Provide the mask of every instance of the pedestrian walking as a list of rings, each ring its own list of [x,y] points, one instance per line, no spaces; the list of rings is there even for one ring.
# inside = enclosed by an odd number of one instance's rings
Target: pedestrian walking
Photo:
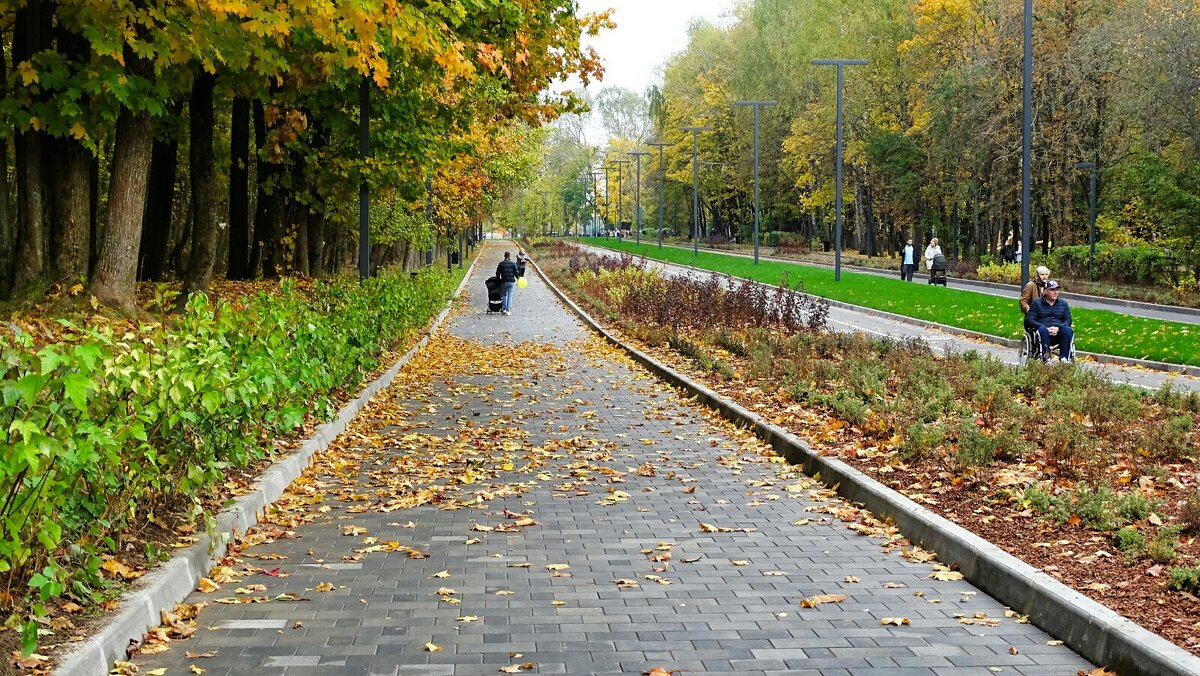
[[[1013,241],[1013,236],[1009,234],[1001,250],[1001,257],[1005,264],[1011,264],[1017,262],[1017,247]]]
[[[505,315],[511,315],[511,301],[513,290],[518,278],[518,267],[515,262],[511,259],[511,253],[506,251],[502,261],[498,264],[496,275],[501,281],[503,291],[501,313]]]
[[[913,281],[913,277],[917,262],[916,259],[915,249],[912,238],[909,238],[902,250],[901,275],[901,279],[909,282]]]
[[[931,240],[924,253],[926,271],[931,271],[934,257],[943,253],[938,243],[938,239],[934,236]]]
[[[518,279],[524,277],[526,270],[526,266],[528,259],[528,257],[523,250],[518,251],[516,258],[517,272]]]

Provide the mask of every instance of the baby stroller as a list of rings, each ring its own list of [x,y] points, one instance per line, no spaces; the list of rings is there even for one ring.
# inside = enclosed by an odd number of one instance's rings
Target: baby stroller
[[[948,264],[944,254],[938,253],[933,258],[930,266],[929,275],[929,284],[939,284],[943,286],[947,286],[947,274]]]
[[[488,299],[487,308],[487,314],[497,313],[501,312],[502,308],[503,297],[502,283],[499,277],[494,276],[487,279],[485,283],[487,290]]]

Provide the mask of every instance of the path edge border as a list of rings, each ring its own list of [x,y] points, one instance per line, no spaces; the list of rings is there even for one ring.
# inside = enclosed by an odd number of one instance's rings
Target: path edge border
[[[479,257],[477,252],[459,284],[419,341],[377,378],[363,387],[355,398],[344,404],[333,419],[316,427],[312,435],[289,455],[273,463],[259,476],[254,490],[235,499],[233,504],[216,515],[215,539],[207,533],[201,535],[197,542],[177,553],[141,578],[141,586],[121,596],[121,606],[98,634],[74,645],[61,657],[52,673],[56,676],[107,676],[114,661],[126,659],[125,649],[131,638],[141,640],[149,629],[160,625],[160,609],[172,607],[189,595],[199,581],[224,556],[230,539],[257,524],[268,507],[280,498],[285,490],[311,463],[314,456],[328,448],[375,395],[389,386],[403,366],[426,345],[433,334],[440,329],[469,280]]]
[[[810,294],[826,301],[829,305],[865,314],[925,328],[933,328],[946,333],[964,336],[1011,348],[1018,348],[1022,341],[907,316]],[[1097,362],[1141,367],[1155,371],[1200,377],[1200,366],[1172,363],[1077,350],[1076,355],[1090,358]],[[774,288],[775,285],[734,275],[726,274],[692,265],[680,264],[646,257],[657,263],[714,275],[724,276],[741,281],[749,281]],[[624,253],[618,250],[587,243],[580,243],[584,246],[590,246],[606,251]],[[709,253],[737,256],[742,255],[710,250]],[[803,264],[796,261],[788,261],[781,259],[773,259],[778,262]],[[631,254],[636,258],[643,256]]]
[[[939,561],[956,564],[965,579],[1031,620],[1033,624],[1064,641],[1065,645],[1094,663],[1118,670],[1122,674],[1143,676],[1200,675],[1200,658],[1076,591],[971,532],[921,506],[838,459],[820,455],[799,438],[617,338],[568,297],[535,265],[544,282],[585,324],[663,380],[692,394],[698,402],[715,410],[730,421],[750,427],[791,464],[801,465],[808,475],[820,474],[822,483],[835,488],[846,499],[860,503],[880,519],[891,519],[910,541],[938,554]]]

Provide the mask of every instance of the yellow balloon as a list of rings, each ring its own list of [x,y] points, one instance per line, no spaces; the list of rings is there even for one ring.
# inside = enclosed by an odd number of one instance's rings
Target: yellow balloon
[[[517,286],[522,289],[527,287],[528,283],[527,278],[522,277],[517,280]]]

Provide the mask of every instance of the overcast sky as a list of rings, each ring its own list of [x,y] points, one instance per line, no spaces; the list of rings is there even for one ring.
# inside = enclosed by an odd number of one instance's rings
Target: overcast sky
[[[731,14],[737,0],[579,0],[580,13],[588,13],[613,8],[612,18],[617,25],[617,29],[604,31],[598,38],[585,38],[585,45],[593,47],[600,56],[605,69],[603,81],[590,86],[591,94],[606,86],[620,86],[641,94],[650,84],[661,81],[661,68],[672,54],[683,51],[687,44],[687,29],[693,20],[699,18],[726,25],[732,22]],[[595,138],[598,125],[590,124],[589,141]],[[579,81],[567,82],[565,88],[579,88]]]

